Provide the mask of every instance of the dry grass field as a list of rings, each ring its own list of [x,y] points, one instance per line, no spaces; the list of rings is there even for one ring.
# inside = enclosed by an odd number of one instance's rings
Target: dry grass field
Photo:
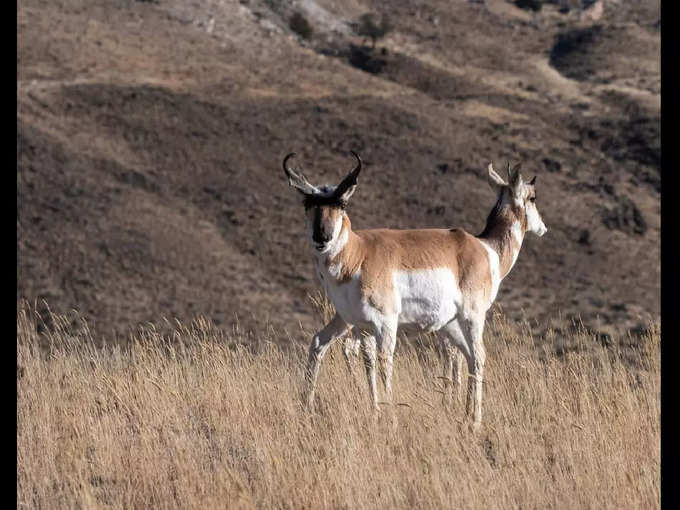
[[[567,339],[557,336],[538,344],[526,323],[517,329],[497,309],[488,321],[486,339],[488,355],[483,424],[477,434],[469,431],[460,403],[449,410],[442,403],[441,365],[436,349],[425,345],[428,338],[401,339],[395,362],[395,405],[374,416],[369,409],[362,367],[357,363],[350,377],[337,344],[322,367],[315,415],[302,410],[299,399],[307,333],[300,331],[287,343],[276,342],[272,329],[255,342],[245,342],[239,332],[225,333],[200,318],[188,325],[174,324],[170,335],[150,327],[137,333],[126,345],[100,344],[80,318],[62,316],[40,317],[24,303],[17,316],[17,508],[505,508],[658,508],[660,504],[660,465],[659,330],[656,324],[634,342],[616,338],[605,348],[583,329]]]
[[[305,296],[316,289],[299,197],[287,184],[280,162],[292,150],[313,184],[336,183],[354,165],[349,150],[358,152],[366,164],[349,210],[353,228],[462,228],[473,234],[481,232],[495,197],[486,182],[486,165],[522,162],[526,178],[538,175],[539,209],[550,233],[541,239],[527,238],[517,264],[499,290],[498,299],[510,315],[536,320],[535,335],[568,326],[574,316],[601,333],[639,329],[660,315],[660,8],[658,0],[608,1],[600,21],[581,23],[575,8],[564,14],[556,2],[546,1],[538,17],[506,0],[390,0],[199,0],[20,0],[17,15],[17,300],[46,301],[60,314],[74,308],[87,317],[94,336],[123,335],[166,314],[187,321],[200,314],[226,330],[235,324],[259,334],[263,320],[278,329],[299,324],[313,328]],[[349,28],[365,13],[388,16],[393,29],[378,43],[373,60],[386,62],[380,73],[368,72],[355,58],[363,40]],[[299,10],[315,28],[309,41],[290,28],[290,16]]]

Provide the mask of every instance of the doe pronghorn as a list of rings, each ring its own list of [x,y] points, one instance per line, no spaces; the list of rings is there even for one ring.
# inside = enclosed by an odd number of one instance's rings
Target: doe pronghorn
[[[338,186],[313,186],[300,171],[289,168],[288,161],[295,153],[288,154],[283,161],[283,168],[290,184],[303,195],[308,233],[312,242],[315,271],[337,312],[331,321],[314,336],[310,347],[306,376],[306,405],[312,409],[317,378],[322,359],[333,342],[349,333],[353,328],[357,330],[364,359],[373,406],[378,407],[375,367],[377,359],[387,401],[391,401],[391,380],[397,328],[401,324],[415,324],[428,331],[441,331],[446,354],[445,377],[460,386],[462,363],[461,352],[466,359],[469,373],[466,411],[473,415],[474,425],[481,423],[482,388],[485,357],[483,331],[486,313],[496,297],[500,283],[515,264],[526,231],[542,236],[547,230],[536,207],[535,177],[527,183],[521,178],[518,165],[513,169],[507,168],[507,184],[494,170],[491,163],[488,167],[488,183],[498,196],[482,233],[475,237],[462,229],[376,230],[353,230],[345,207],[355,191],[362,163],[358,155],[352,152],[357,161],[355,167]]]

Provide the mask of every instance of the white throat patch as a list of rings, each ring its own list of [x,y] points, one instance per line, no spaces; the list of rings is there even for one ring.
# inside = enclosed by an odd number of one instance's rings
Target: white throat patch
[[[518,257],[519,252],[523,241],[523,235],[521,225],[519,221],[515,221],[512,225],[511,230],[511,234],[514,240],[517,244],[517,248],[513,250],[513,258],[510,266],[510,270],[513,267]]]
[[[343,229],[337,239],[333,243],[330,250],[324,254],[327,258],[326,260],[330,261],[340,253],[345,246],[348,240],[348,233],[346,229]],[[337,279],[340,275],[343,267],[341,262],[328,264],[328,270],[330,275]]]
[[[488,305],[490,307],[496,297],[499,287],[501,279],[500,270],[500,260],[497,252],[484,240],[479,240],[487,253],[491,276],[491,292],[490,301]]]

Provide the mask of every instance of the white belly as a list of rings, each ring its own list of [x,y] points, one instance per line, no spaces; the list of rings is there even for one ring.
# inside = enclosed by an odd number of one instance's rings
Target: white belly
[[[462,297],[453,272],[447,268],[439,268],[430,270],[396,271],[393,276],[394,289],[399,305],[399,323],[406,324],[416,324],[427,330],[438,330],[454,318],[462,302]]]
[[[397,271],[393,273],[392,296],[384,300],[395,305],[393,312],[398,314],[398,324],[415,324],[423,329],[433,331],[439,329],[456,317],[462,302],[462,297],[452,270],[446,268],[410,271]],[[317,267],[319,279],[336,310],[345,321],[352,325],[379,324],[384,320],[382,312],[370,304],[369,299],[361,295],[360,271],[349,280],[339,285],[325,268]]]

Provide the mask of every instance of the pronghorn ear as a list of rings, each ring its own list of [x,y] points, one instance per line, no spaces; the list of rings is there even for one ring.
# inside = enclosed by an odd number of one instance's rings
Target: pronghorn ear
[[[354,168],[337,187],[333,195],[339,200],[346,203],[356,190],[357,179],[362,167],[362,162],[359,156],[353,151],[351,152],[357,160],[357,164]]]
[[[356,184],[351,186],[341,195],[338,195],[339,200],[345,204],[346,204],[356,190]]]
[[[499,191],[502,187],[506,185],[505,181],[497,174],[493,168],[492,163],[489,163],[488,168],[488,182],[491,188],[495,191]]]

